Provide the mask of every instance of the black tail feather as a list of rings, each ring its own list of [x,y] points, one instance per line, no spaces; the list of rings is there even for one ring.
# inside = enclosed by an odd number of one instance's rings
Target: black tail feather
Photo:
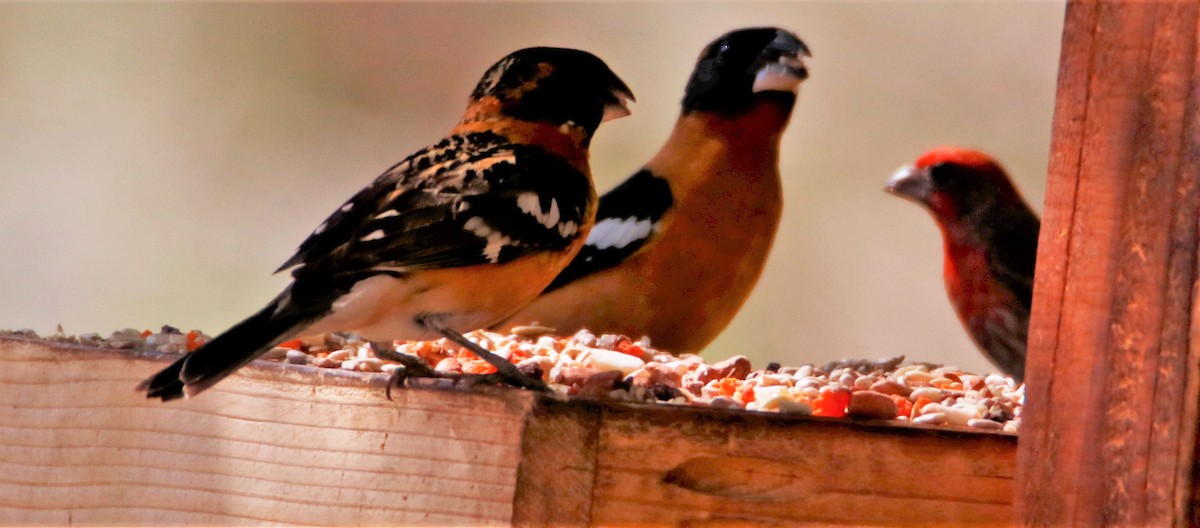
[[[183,396],[184,385],[179,376],[187,357],[186,356],[177,360],[168,367],[160,371],[151,377],[139,383],[135,390],[147,392],[147,398],[160,398],[164,401],[169,401]]]
[[[280,302],[287,302],[285,294],[254,315],[246,319],[158,373],[139,384],[138,390],[145,390],[148,398],[160,398],[165,401],[198,394],[209,388],[268,350],[274,345],[295,335],[312,321],[312,316],[288,308],[278,309]]]

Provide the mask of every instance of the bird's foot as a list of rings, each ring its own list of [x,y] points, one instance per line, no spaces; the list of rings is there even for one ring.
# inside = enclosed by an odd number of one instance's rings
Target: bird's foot
[[[443,374],[429,367],[424,360],[414,356],[397,352],[387,343],[383,344],[371,343],[376,356],[381,359],[402,365],[393,371],[386,388],[386,396],[390,401],[393,387],[399,388],[404,386],[409,379],[425,377],[432,378],[443,377]]]
[[[496,368],[496,372],[479,376],[479,380],[495,384],[501,384],[543,392],[548,392],[550,388],[539,378],[535,378],[519,370],[516,365],[473,342],[461,334],[449,329],[443,328],[438,330],[447,338],[470,351],[478,357]]]
[[[541,391],[548,391],[546,385],[541,381],[540,376],[534,377],[522,372],[511,363],[489,352],[486,353],[512,368],[510,372],[500,370],[489,374],[471,374],[437,371],[430,367],[425,361],[412,355],[399,353],[386,344],[373,344],[376,355],[381,359],[401,364],[400,368],[394,370],[387,384],[386,395],[390,401],[392,389],[405,386],[409,380],[420,378],[444,379],[452,381],[457,388],[470,388],[480,384],[487,385],[501,384]],[[471,342],[474,347],[483,348]]]
[[[522,372],[511,362],[487,350],[453,329],[447,327],[434,317],[421,317],[417,320],[431,330],[439,333],[451,341],[465,348],[495,368],[497,372],[486,375],[478,381],[486,381],[543,392],[548,392],[550,388],[539,378],[535,378]]]

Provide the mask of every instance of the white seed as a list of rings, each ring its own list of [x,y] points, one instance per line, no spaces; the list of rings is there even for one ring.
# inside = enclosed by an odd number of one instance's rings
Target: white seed
[[[436,371],[445,372],[456,372],[460,371],[460,363],[456,358],[448,357],[439,361],[435,368]]]
[[[948,419],[946,413],[940,412],[932,412],[934,413],[922,414],[922,415],[912,419],[912,423],[916,424],[931,425],[941,425],[946,423]]]
[[[928,385],[934,387],[941,389],[945,389],[954,382],[948,378],[942,377],[936,377],[928,381]]]
[[[840,384],[845,387],[855,387],[856,385],[857,377],[851,373],[843,371],[845,372],[838,378]]]
[[[1014,384],[1012,379],[998,374],[989,374],[985,379],[985,384],[990,387],[997,386],[1012,388]]]
[[[805,402],[800,402],[789,399],[785,399],[779,403],[779,412],[789,414],[811,415],[813,410],[809,404]]]
[[[769,387],[782,385],[781,381],[777,377],[773,375],[764,375],[759,378],[759,387]],[[756,392],[758,389],[756,387]]]
[[[586,349],[587,356],[581,359],[584,365],[603,371],[612,370],[618,370],[627,375],[637,370],[646,364],[639,358],[619,352],[601,349]]]
[[[293,364],[304,364],[308,363],[310,356],[307,354],[298,350],[292,350],[288,349],[285,355],[287,362]]]
[[[868,376],[864,376],[857,379],[853,382],[855,388],[865,390],[871,388],[874,382],[872,378]]]
[[[335,360],[328,357],[321,358],[315,358],[311,364],[318,367],[325,368],[336,368],[341,366],[341,361]]]
[[[364,358],[358,360],[358,364],[356,366],[356,370],[364,372],[382,372],[383,361],[377,358]]]
[[[940,389],[929,387],[922,387],[920,388],[913,389],[909,396],[911,400],[915,401],[921,398],[926,398],[933,402],[940,402],[945,398],[944,394]]]
[[[1000,430],[1005,426],[1002,424],[993,420],[981,419],[971,419],[967,421],[967,426],[974,428],[992,430]]]
[[[735,399],[724,396],[716,396],[710,400],[709,405],[715,408],[743,408],[743,404]]]
[[[816,388],[826,385],[826,382],[814,377],[805,377],[798,380],[797,386]]]
[[[928,368],[923,365],[906,365],[895,370],[894,376],[898,379],[911,372],[923,372],[928,373]]]
[[[778,409],[782,400],[789,400],[787,388],[779,385],[773,386],[760,386],[755,388],[755,400],[747,405],[747,409],[754,410],[773,410]]]
[[[916,370],[905,373],[900,379],[901,382],[910,387],[920,387],[929,385],[929,382],[933,379],[933,375],[927,372]]]
[[[967,425],[970,419],[981,418],[982,415],[960,407],[947,407],[939,405],[940,411],[946,414],[949,423],[956,425]],[[929,412],[928,407],[938,404],[930,404],[923,410],[923,414]]]

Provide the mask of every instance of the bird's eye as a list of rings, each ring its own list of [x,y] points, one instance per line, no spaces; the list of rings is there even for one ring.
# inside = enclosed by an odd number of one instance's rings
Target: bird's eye
[[[938,163],[930,166],[927,170],[932,183],[937,187],[942,187],[952,184],[955,179],[954,175],[956,171],[954,166],[947,163]]]

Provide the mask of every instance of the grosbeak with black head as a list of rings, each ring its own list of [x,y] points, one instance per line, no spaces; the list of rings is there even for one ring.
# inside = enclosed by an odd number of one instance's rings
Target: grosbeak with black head
[[[678,353],[700,351],[726,327],[743,304],[759,278],[781,218],[782,188],[779,170],[780,139],[790,119],[800,84],[809,74],[802,58],[810,56],[808,48],[795,34],[777,27],[740,29],[724,34],[703,49],[685,89],[681,112],[666,143],[643,168],[600,198],[596,225],[581,252],[538,299],[499,326],[510,327],[534,322],[568,333],[585,327],[593,331],[650,337],[657,348]]]
[[[350,199],[320,225],[278,271],[290,269],[294,281],[266,307],[140,384],[148,396],[169,400],[201,393],[276,344],[293,337],[336,331],[357,333],[370,340],[422,340],[445,336],[481,356],[515,384],[538,388],[540,381],[527,379],[511,364],[467,340],[460,332],[486,327],[506,317],[538,295],[578,252],[593,225],[596,201],[588,164],[588,144],[601,121],[629,114],[630,89],[598,57],[582,51],[558,48],[527,48],[508,55],[487,70],[471,94],[463,117],[446,138],[403,159]]]
[[[1035,264],[1040,221],[1021,196],[1006,173],[996,161],[981,152],[964,148],[940,147],[925,153],[912,165],[900,169],[887,184],[887,191],[919,203],[931,213],[940,228],[944,246],[944,281],[950,301],[971,338],[993,364],[1019,381],[1023,379]]]

